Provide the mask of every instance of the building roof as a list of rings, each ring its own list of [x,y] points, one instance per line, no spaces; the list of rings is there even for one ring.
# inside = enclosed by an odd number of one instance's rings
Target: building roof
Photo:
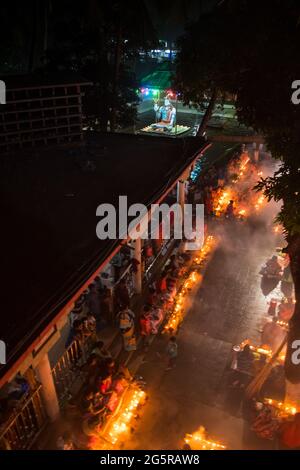
[[[96,236],[96,207],[103,202],[117,204],[119,195],[127,195],[130,203],[141,202],[148,205],[156,201],[177,179],[204,146],[203,140],[193,137],[175,139],[164,137],[141,136],[118,134],[100,134],[91,136],[85,146],[72,148],[65,147],[34,150],[13,155],[2,156],[0,160],[2,236],[3,235],[1,262],[2,266],[1,328],[0,337],[7,345],[8,364],[0,367],[0,376],[4,374],[9,366],[19,357],[115,248],[119,242],[107,240],[101,242]]]

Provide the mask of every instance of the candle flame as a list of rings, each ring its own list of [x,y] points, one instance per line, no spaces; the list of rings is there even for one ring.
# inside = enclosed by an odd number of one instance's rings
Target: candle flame
[[[191,434],[186,434],[184,440],[184,442],[190,446],[192,450],[225,450],[226,446],[218,442],[208,438],[207,439],[205,430],[206,429],[201,426],[198,430]]]

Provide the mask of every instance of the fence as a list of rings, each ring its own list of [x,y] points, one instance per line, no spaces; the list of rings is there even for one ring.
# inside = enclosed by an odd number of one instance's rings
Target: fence
[[[0,449],[5,450],[20,450],[27,449],[31,447],[41,431],[43,430],[47,422],[47,417],[44,408],[41,393],[42,386],[40,384],[37,389],[30,394],[25,400],[21,408],[14,411],[10,419],[5,424],[5,429],[0,429]]]
[[[81,366],[85,363],[92,349],[92,342],[89,338],[84,342],[77,340],[73,341],[72,343],[60,358],[53,368],[52,371],[53,377],[57,392],[59,402],[61,407],[63,407],[70,396],[76,384],[81,385],[85,374],[81,370]]]

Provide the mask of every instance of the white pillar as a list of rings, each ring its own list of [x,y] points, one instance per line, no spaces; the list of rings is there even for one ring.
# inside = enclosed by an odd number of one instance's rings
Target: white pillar
[[[182,227],[183,229],[184,219],[184,215],[185,195],[185,181],[183,180],[179,180],[177,184],[177,203],[180,204],[181,208],[182,216]],[[179,247],[179,252],[181,252],[181,254],[184,250],[184,244],[182,241]]]
[[[46,410],[48,416],[52,422],[56,420],[59,416],[60,412],[58,400],[55,386],[52,375],[51,370],[48,354],[45,354],[41,360],[38,364],[36,368],[38,378],[42,386],[42,394]]]
[[[177,184],[177,203],[179,203],[183,213],[185,201],[185,181],[181,180],[179,180]]]
[[[135,292],[139,295],[142,291],[142,268],[141,247],[141,238],[137,238],[135,241],[135,248],[134,255],[135,259],[140,263],[136,265],[137,271],[134,276],[134,282]]]

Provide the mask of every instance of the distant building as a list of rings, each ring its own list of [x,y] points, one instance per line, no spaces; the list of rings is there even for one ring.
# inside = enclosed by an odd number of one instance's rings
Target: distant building
[[[176,58],[178,52],[176,48],[176,44],[173,42],[169,42],[164,40],[160,40],[159,43],[158,47],[156,49],[152,49],[148,52],[141,52],[139,56],[144,57],[146,56],[152,58],[150,59],[155,59],[159,62],[167,60],[172,61]]]
[[[152,282],[155,271],[177,240],[155,240],[153,246],[146,240],[99,240],[96,236],[96,207],[103,202],[114,204],[118,195],[127,194],[129,204],[147,200],[148,205],[165,201],[177,187],[177,200],[184,198],[185,182],[207,143],[199,138],[172,139],[167,137],[117,134],[90,133],[82,146],[50,145],[53,141],[47,136],[39,149],[32,151],[33,140],[29,149],[2,155],[0,161],[2,234],[3,248],[1,266],[5,275],[2,284],[1,308],[3,313],[1,320],[1,338],[6,344],[6,363],[0,366],[0,397],[2,397],[0,419],[0,450],[30,449],[50,421],[57,419],[74,389],[82,379],[81,367],[91,352],[91,341],[81,342],[72,335],[71,325],[76,315],[85,315],[92,308],[87,300],[94,286],[105,286],[107,295],[102,301],[99,315],[114,335],[118,334],[115,317],[118,311],[113,307],[116,289],[121,279],[125,281],[130,297],[141,292],[142,286]],[[67,142],[75,135],[81,140],[80,116],[75,132],[66,132],[61,142]],[[49,107],[46,99],[38,105],[41,114]],[[59,127],[53,127],[54,141],[60,141]],[[64,114],[71,97],[61,104]],[[81,85],[75,94],[77,110]],[[53,96],[50,100],[53,110],[57,104]],[[138,261],[138,268],[133,269],[134,259]],[[40,122],[41,134],[46,130]],[[49,88],[55,92],[59,87],[53,86]],[[34,87],[36,94],[42,88]],[[14,125],[19,126],[16,117]]]

